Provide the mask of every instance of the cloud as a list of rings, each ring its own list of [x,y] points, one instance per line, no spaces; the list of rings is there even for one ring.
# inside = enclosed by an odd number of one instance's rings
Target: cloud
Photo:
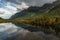
[[[6,6],[1,5],[3,6],[0,8],[0,17],[5,18],[3,19],[8,19],[13,15],[19,11],[23,10],[28,8],[30,6],[28,6],[23,2],[22,1],[21,5],[10,2],[8,2],[7,1]],[[1,4],[3,4],[2,2]],[[18,9],[19,9],[19,10],[18,11]]]
[[[11,0],[13,1],[10,0],[9,1],[17,4],[21,4],[21,2],[25,2],[26,3],[30,6],[41,6],[46,3],[51,3],[57,0]]]
[[[8,19],[9,18],[13,15],[19,11],[26,9],[30,6],[41,6],[46,3],[52,3],[53,1],[57,1],[55,0],[0,0],[0,7],[1,5],[0,10],[0,17],[5,18],[3,19]]]
[[[7,19],[8,18],[12,15],[16,13],[17,11],[12,7],[11,6],[10,9],[9,9],[0,8],[0,17]],[[7,8],[8,8],[10,7],[8,5]],[[13,11],[12,9],[13,8]]]
[[[29,6],[25,4],[27,3],[22,2],[21,5],[17,5],[17,8],[23,10],[23,9],[27,9]]]

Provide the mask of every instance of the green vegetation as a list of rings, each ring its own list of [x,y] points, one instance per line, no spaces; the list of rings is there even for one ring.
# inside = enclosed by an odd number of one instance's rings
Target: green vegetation
[[[24,23],[25,24],[34,26],[38,28],[38,29],[42,29],[48,31],[46,30],[51,30],[51,31],[56,33],[57,35],[60,31],[60,2],[57,3],[53,4],[55,3],[51,4],[53,5],[47,6],[48,7],[42,10],[37,11],[36,9],[36,12],[28,11],[27,11],[25,16],[13,19],[9,20],[10,19],[1,19],[0,17],[0,23],[8,22],[19,23]],[[34,10],[35,10],[35,9],[34,8]]]

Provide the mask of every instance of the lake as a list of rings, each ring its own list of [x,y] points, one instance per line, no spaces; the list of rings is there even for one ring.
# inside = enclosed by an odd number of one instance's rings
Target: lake
[[[17,26],[11,23],[0,23],[0,40],[4,40],[5,39],[9,36],[15,36],[19,29]]]
[[[48,40],[60,40],[59,38],[52,34],[46,34],[42,31],[38,31],[36,28],[33,29],[32,27],[32,29],[30,28],[25,29],[27,28],[23,28],[28,26],[21,24],[19,24],[19,27],[12,23],[0,23],[0,40],[22,40],[25,38],[27,40],[26,36],[27,38],[28,36],[28,40],[32,38],[30,38],[31,36],[34,40],[36,36],[37,39],[37,37],[41,38],[45,40],[45,39]],[[32,32],[27,30],[33,30],[31,29],[36,30],[37,30],[37,31],[33,32],[35,31]],[[33,38],[33,36],[34,36],[34,37]],[[12,38],[13,39],[11,39],[11,38]],[[15,38],[16,38],[17,39],[15,39]]]

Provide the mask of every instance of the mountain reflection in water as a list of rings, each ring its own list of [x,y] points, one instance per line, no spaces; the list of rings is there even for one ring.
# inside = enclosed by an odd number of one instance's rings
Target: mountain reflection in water
[[[60,40],[59,38],[52,34],[49,35],[44,33],[45,32],[40,31],[32,32],[28,31],[28,29],[24,29],[24,27],[25,25],[20,24],[19,27],[11,23],[0,23],[0,40],[39,40],[37,39],[42,40]],[[21,29],[21,27],[22,27],[22,28]]]

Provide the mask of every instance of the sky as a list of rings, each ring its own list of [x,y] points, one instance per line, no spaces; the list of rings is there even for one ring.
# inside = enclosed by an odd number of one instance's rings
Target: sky
[[[28,8],[31,6],[41,6],[45,4],[46,3],[51,3],[57,0],[0,0],[0,17],[4,18],[5,19],[9,19],[10,17],[18,12]]]

